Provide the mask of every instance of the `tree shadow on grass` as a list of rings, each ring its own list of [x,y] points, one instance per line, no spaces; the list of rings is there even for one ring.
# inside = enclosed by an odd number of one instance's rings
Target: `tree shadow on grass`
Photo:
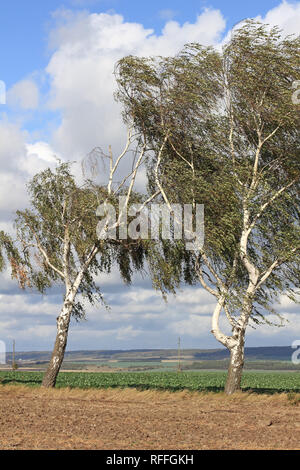
[[[39,378],[33,379],[23,379],[25,378],[20,379],[14,378],[9,378],[7,377],[0,380],[0,382],[1,385],[15,385],[13,384],[20,385],[27,385],[31,386],[41,385],[42,381],[42,378],[38,379]]]
[[[147,390],[151,390],[168,391],[172,392],[188,390],[188,391],[195,392],[207,393],[211,392],[216,393],[220,393],[224,392],[224,386],[212,386],[200,387],[196,389],[187,387],[167,387],[159,386],[155,387],[136,385],[137,386],[130,385],[130,386],[142,391]],[[242,387],[241,392],[262,395],[262,394],[271,395],[281,393],[300,393],[300,389],[284,388],[260,388]]]
[[[281,393],[292,393],[290,392],[296,393],[300,393],[300,389],[288,388],[259,388],[243,387],[242,390],[243,391],[253,394],[266,394],[271,395]]]

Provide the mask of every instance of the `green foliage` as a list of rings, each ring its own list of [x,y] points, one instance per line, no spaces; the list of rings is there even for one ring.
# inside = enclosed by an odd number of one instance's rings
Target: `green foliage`
[[[156,188],[157,155],[161,154],[158,176],[170,203],[199,203],[205,206],[205,243],[203,251],[195,256],[189,254],[188,265],[182,253],[183,247],[178,242],[173,246],[173,261],[168,261],[168,269],[176,276],[194,283],[196,262],[202,267],[206,283],[217,291],[221,290],[216,274],[227,291],[226,303],[232,316],[239,315],[246,299],[245,294],[249,281],[249,274],[243,262],[240,249],[242,232],[245,227],[245,209],[248,214],[247,225],[253,224],[247,242],[247,255],[262,277],[277,260],[276,266],[252,298],[252,320],[258,324],[266,320],[265,312],[276,313],[271,305],[285,292],[293,301],[297,300],[297,291],[300,287],[300,266],[299,262],[300,240],[299,210],[300,204],[300,110],[292,101],[292,83],[300,78],[300,36],[282,38],[280,30],[250,20],[233,34],[230,42],[219,52],[210,47],[203,47],[198,44],[189,44],[175,57],[125,57],[117,64],[116,73],[119,89],[116,97],[124,106],[124,121],[132,124],[144,139],[148,149],[148,177],[150,193]],[[204,261],[203,252],[211,265]]]
[[[125,282],[129,283],[134,270],[142,270],[147,251],[140,240],[134,241],[129,244],[124,240],[98,240],[96,229],[99,220],[96,215],[97,206],[108,197],[105,187],[95,185],[88,181],[81,186],[77,184],[71,172],[69,163],[63,163],[58,165],[55,171],[48,169],[36,175],[28,185],[28,189],[31,204],[29,209],[17,212],[16,226],[18,238],[28,271],[28,276],[31,286],[43,292],[54,284],[65,286],[66,293],[73,284],[82,270],[83,274],[78,290],[81,295],[73,305],[72,315],[77,319],[84,318],[84,306],[85,300],[92,304],[98,301],[104,302],[100,288],[97,284],[96,279],[99,274],[105,273],[109,274],[114,263],[118,265],[120,273]],[[98,254],[89,262],[91,254],[96,249]],[[117,207],[117,197],[109,199]]]
[[[3,231],[0,231],[0,272],[4,270],[6,266],[6,259],[8,259],[11,268],[11,272],[12,278],[17,279],[20,287],[25,288],[26,284],[28,284],[27,272],[18,250],[16,244],[10,236]]]
[[[0,272],[1,270],[2,272],[5,267],[5,255],[7,252],[9,257],[13,254],[13,246],[11,238],[3,231],[0,231]]]
[[[136,388],[142,390],[150,389],[176,391],[180,390],[201,391],[223,391],[226,376],[226,372],[182,372],[178,374],[174,372],[122,372],[110,373],[69,372],[67,373],[61,372],[58,376],[56,388],[64,387],[88,389],[93,388]],[[300,387],[299,374],[294,372],[289,373],[259,372],[247,372],[243,374],[242,390],[252,390],[259,393],[300,392]],[[41,383],[42,377],[42,373],[34,372],[23,372],[19,370],[17,373],[11,372],[0,372],[0,376],[4,385],[11,383],[25,384],[33,386],[37,386]]]

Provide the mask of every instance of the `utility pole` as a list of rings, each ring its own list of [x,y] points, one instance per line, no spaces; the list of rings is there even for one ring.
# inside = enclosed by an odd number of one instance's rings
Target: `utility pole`
[[[180,340],[180,336],[178,339],[178,365],[177,372],[180,373],[181,371],[181,364],[180,349],[180,345],[181,341]]]

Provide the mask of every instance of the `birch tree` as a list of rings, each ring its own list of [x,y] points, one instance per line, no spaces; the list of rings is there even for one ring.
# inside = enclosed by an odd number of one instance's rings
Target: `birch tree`
[[[143,248],[143,240],[122,240],[109,236],[100,238],[97,233],[98,215],[102,216],[106,213],[97,214],[98,208],[110,204],[116,208],[118,196],[122,194],[124,203],[121,210],[127,210],[129,204],[138,199],[133,190],[137,174],[143,161],[144,147],[139,142],[135,149],[131,172],[120,182],[116,182],[115,177],[119,164],[125,157],[129,158],[130,145],[134,142],[134,136],[129,132],[125,148],[118,158],[114,159],[111,150],[109,156],[109,174],[105,185],[97,185],[89,181],[79,187],[71,173],[70,164],[60,164],[54,172],[48,169],[36,175],[29,184],[28,189],[32,206],[27,210],[17,212],[16,226],[18,238],[28,271],[31,286],[43,292],[55,284],[62,286],[64,293],[62,307],[57,319],[57,330],[55,342],[50,362],[41,384],[45,387],[54,387],[65,353],[71,317],[79,320],[85,316],[85,302],[92,304],[99,302],[105,303],[101,289],[97,282],[97,276],[102,273],[109,274],[113,264],[117,263],[121,275],[125,282],[130,283],[132,272],[143,269],[143,261],[147,254],[147,250]],[[109,219],[104,228],[109,235],[120,223],[119,217],[112,224]]]
[[[244,359],[244,346],[247,327],[266,323],[271,324],[269,313],[278,315],[277,325],[282,325],[280,314],[274,310],[274,304],[283,293],[296,302],[300,279],[299,251],[300,247],[299,207],[300,151],[300,120],[299,105],[291,98],[300,77],[300,37],[283,37],[280,30],[250,20],[234,33],[221,52],[196,44],[187,45],[176,57],[139,58],[130,56],[121,60],[115,70],[120,89],[116,97],[125,105],[124,121],[133,121],[136,129],[147,134],[149,155],[149,189],[161,188],[160,195],[166,203],[202,203],[205,207],[205,242],[203,248],[193,252],[190,273],[216,300],[211,323],[211,330],[216,339],[230,351],[230,362],[225,390],[229,395],[240,388]],[[221,314],[227,321],[232,334],[224,332],[220,325]]]

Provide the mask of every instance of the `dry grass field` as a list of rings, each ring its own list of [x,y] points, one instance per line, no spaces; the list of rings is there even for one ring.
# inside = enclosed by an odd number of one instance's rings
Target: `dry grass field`
[[[300,395],[289,397],[285,394],[261,395],[241,393],[228,397],[221,393],[176,392],[138,391],[131,389],[86,390],[72,389],[59,389],[47,390],[22,386],[6,385],[0,387],[0,449],[114,449],[118,450],[145,449],[269,449],[300,449]]]

